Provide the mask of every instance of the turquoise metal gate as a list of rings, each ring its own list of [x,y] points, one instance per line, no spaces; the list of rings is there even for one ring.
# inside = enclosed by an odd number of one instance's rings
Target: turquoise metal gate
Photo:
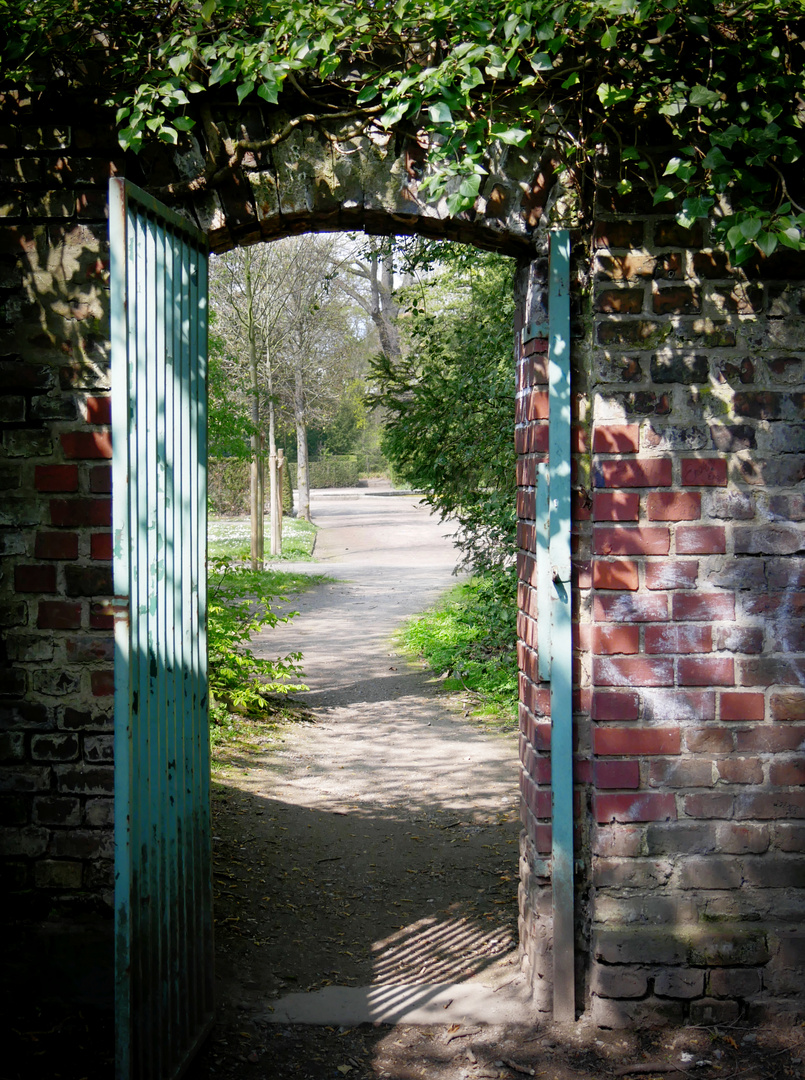
[[[211,1024],[213,1012],[213,974],[206,643],[206,435],[207,239],[174,213],[121,178],[110,182],[112,322],[114,580],[117,606],[115,677],[115,807],[117,1080],[171,1080],[182,1071]]]

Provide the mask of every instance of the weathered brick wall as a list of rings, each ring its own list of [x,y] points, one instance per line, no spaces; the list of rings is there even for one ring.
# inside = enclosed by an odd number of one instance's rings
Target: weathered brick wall
[[[2,100],[0,136],[0,416],[2,431],[0,450],[1,651],[0,702],[0,845],[4,898],[11,918],[51,920],[67,913],[74,920],[109,912],[112,886],[112,731],[111,506],[106,191],[115,142],[107,117],[87,109],[67,116],[10,96]]]
[[[577,829],[578,940],[589,961],[579,973],[579,996],[596,1021],[609,1026],[657,1020],[710,1022],[803,1008],[805,873],[805,771],[801,751],[805,739],[804,504],[805,263],[784,253],[745,275],[731,271],[700,229],[687,233],[665,218],[650,214],[598,222],[592,256],[593,350],[589,399],[591,484],[579,469],[575,529],[577,803],[591,830],[588,846]],[[547,687],[537,684],[531,557],[521,556],[522,757],[526,832],[521,905],[527,961],[536,969],[544,1007],[550,1008],[550,779]],[[519,499],[523,517],[532,518],[535,463],[546,451],[543,342],[521,344],[518,399]]]

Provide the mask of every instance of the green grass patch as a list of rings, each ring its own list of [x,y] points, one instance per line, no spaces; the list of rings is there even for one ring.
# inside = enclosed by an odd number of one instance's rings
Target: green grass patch
[[[251,529],[250,518],[246,516],[225,518],[209,516],[208,521],[208,551],[210,559],[229,559],[235,562],[250,560]],[[282,554],[275,559],[266,554],[266,561],[270,563],[285,561],[312,561],[317,528],[311,523],[298,518],[283,517]],[[270,519],[266,517],[264,523],[265,546],[268,552],[270,532]]]
[[[516,597],[513,574],[478,575],[451,589],[434,608],[409,620],[401,634],[401,644],[408,652],[422,658],[437,676],[448,675],[443,681],[443,689],[468,695],[473,715],[510,731],[517,726],[518,681],[516,645]]]
[[[233,756],[253,752],[272,740],[277,729],[291,719],[309,719],[307,711],[288,698],[289,694],[305,689],[301,654],[293,653],[283,656],[255,656],[251,646],[252,635],[288,621],[296,615],[291,609],[293,596],[307,589],[332,580],[325,575],[273,570],[257,572],[228,560],[211,562],[209,575],[208,628],[210,707],[210,738],[214,768],[233,761]]]

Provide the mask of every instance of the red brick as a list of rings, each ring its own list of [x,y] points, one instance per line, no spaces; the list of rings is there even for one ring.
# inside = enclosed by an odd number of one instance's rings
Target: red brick
[[[93,695],[97,697],[110,696],[114,693],[114,669],[104,669],[102,670],[96,670],[91,672],[91,686]]]
[[[805,818],[805,792],[779,792],[771,793],[764,792],[760,793],[741,793],[735,797],[735,818],[739,820],[772,820]]]
[[[648,520],[682,521],[687,520],[698,520],[701,516],[701,495],[697,492],[652,492],[648,494],[647,505]]]
[[[796,760],[772,762],[769,775],[770,783],[783,786],[805,786],[805,760],[798,758]]]
[[[39,565],[16,565],[14,572],[14,588],[16,592],[21,593],[27,592],[34,593],[54,593],[56,589],[56,569],[54,565],[43,564]]]
[[[673,610],[673,618],[678,621],[729,621],[735,619],[735,602],[733,594],[694,593],[696,594],[678,593],[673,596],[672,606]]]
[[[65,457],[73,459],[90,459],[105,458],[110,459],[112,455],[111,434],[107,432],[82,431],[78,432],[66,432],[61,435],[61,442]]]
[[[719,696],[719,716],[722,722],[749,721],[763,721],[765,717],[765,699],[763,693],[743,692],[721,692]]]
[[[642,288],[608,288],[600,292],[596,298],[595,307],[597,312],[608,314],[640,314],[643,308],[644,292]]]
[[[606,248],[639,248],[643,245],[644,224],[640,221],[630,221],[620,220],[606,222],[600,221],[595,225],[594,245],[595,249]]]
[[[596,554],[607,555],[668,555],[670,548],[670,533],[668,527],[612,526],[599,526],[594,529],[594,550]]]
[[[678,661],[679,686],[688,686],[734,685],[734,662],[732,658],[709,657],[705,658],[693,658],[685,657]]]
[[[681,470],[682,484],[689,487],[726,486],[727,482],[727,461],[719,458],[692,459],[681,459]]]
[[[636,654],[639,650],[639,627],[634,626],[604,625],[592,627],[592,640],[594,653],[600,655],[625,654]]]
[[[596,728],[593,733],[593,749],[595,754],[601,756],[642,756],[675,755],[681,753],[681,737],[679,728],[625,727],[609,727],[603,728]]]
[[[74,498],[72,499],[50,499],[50,506],[51,525],[55,526],[76,527],[83,526],[98,527],[111,526],[111,499],[90,499]]]
[[[672,461],[668,459],[652,459],[642,460],[630,459],[614,460],[606,459],[595,464],[596,487],[617,488],[670,487],[672,483]]]
[[[805,658],[790,656],[767,656],[739,661],[740,684],[746,686],[769,686],[774,684],[798,686],[805,685]]]
[[[687,817],[703,819],[729,819],[733,816],[734,802],[734,796],[727,794],[707,792],[685,796],[684,805],[684,811]]]
[[[615,821],[628,823],[632,822],[676,820],[677,816],[675,798],[672,794],[650,793],[643,792],[630,794],[595,794],[594,799],[594,812],[596,821],[600,824]]]
[[[91,493],[104,494],[111,494],[112,490],[112,471],[111,466],[101,465],[91,467],[89,474],[90,483],[89,485]]]
[[[649,659],[645,657],[626,658],[602,657],[593,660],[593,682],[597,686],[672,686],[674,682],[674,668],[673,661],[669,659]]]
[[[637,521],[639,516],[639,494],[635,492],[595,492],[593,496],[593,519],[597,521]]]
[[[745,758],[732,756],[717,762],[719,778],[726,783],[743,784],[759,784],[763,782],[763,770],[761,761],[757,758]],[[772,783],[780,782],[772,778]]]
[[[667,620],[668,616],[667,596],[665,594],[635,595],[628,593],[614,595],[595,596],[593,605],[594,619],[598,622],[657,622]]]
[[[88,423],[96,425],[107,425],[111,424],[111,397],[88,397],[86,402]]]
[[[591,707],[591,715],[594,720],[603,721],[613,720],[618,722],[638,719],[639,699],[637,693],[602,691],[593,692]]]
[[[35,554],[37,558],[58,559],[76,559],[78,555],[78,534],[62,532],[39,532],[36,537],[35,544]]]
[[[638,424],[630,425],[599,425],[594,429],[593,442],[593,452],[598,453],[636,453],[639,449],[639,441],[640,429]]]
[[[111,601],[101,601],[90,604],[90,619],[89,624],[91,629],[114,629],[114,610]]]
[[[592,581],[593,587],[604,590],[634,591],[638,590],[638,571],[637,564],[633,561],[625,560],[607,561],[596,560],[592,566],[593,574]]]
[[[113,556],[112,534],[108,532],[102,533],[93,533],[91,536],[91,558],[97,560],[111,560]]]
[[[699,565],[697,560],[663,560],[647,562],[645,568],[645,583],[647,588],[652,590],[667,589],[687,589],[694,588],[697,582]]]
[[[805,692],[796,690],[790,690],[772,694],[770,703],[772,719],[778,721],[800,721],[805,720]]]
[[[805,750],[805,727],[781,727],[774,725],[759,725],[759,726],[735,731],[735,746],[738,751],[743,752],[778,753],[789,751],[800,751]]]
[[[593,775],[595,787],[599,789],[610,790],[616,789],[637,790],[640,784],[640,766],[638,761],[634,760],[627,761],[595,761],[593,768]]]
[[[726,543],[725,530],[723,526],[679,526],[676,531],[676,554],[724,554],[726,550]]]
[[[78,465],[38,465],[35,469],[35,482],[36,490],[42,492],[74,492],[78,490]]]
[[[726,728],[705,727],[696,729],[690,728],[685,731],[685,740],[688,751],[692,753],[707,753],[712,754],[731,753],[734,747],[732,730]]]
[[[41,629],[79,629],[81,624],[81,604],[63,601],[41,601],[38,608],[37,627]]]
[[[712,628],[708,626],[663,625],[646,627],[645,650],[648,654],[667,654],[704,653],[712,651]]]

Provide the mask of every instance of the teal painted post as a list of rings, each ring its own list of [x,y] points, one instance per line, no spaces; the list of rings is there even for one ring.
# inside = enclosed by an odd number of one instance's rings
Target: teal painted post
[[[552,585],[551,620],[551,757],[552,797],[552,897],[554,974],[553,1013],[555,1022],[575,1021],[573,829],[572,690],[572,643],[570,529],[571,503],[570,472],[571,399],[570,394],[570,295],[569,274],[570,240],[568,230],[555,230],[551,235],[549,274],[549,459],[550,476],[549,505],[549,551]]]

